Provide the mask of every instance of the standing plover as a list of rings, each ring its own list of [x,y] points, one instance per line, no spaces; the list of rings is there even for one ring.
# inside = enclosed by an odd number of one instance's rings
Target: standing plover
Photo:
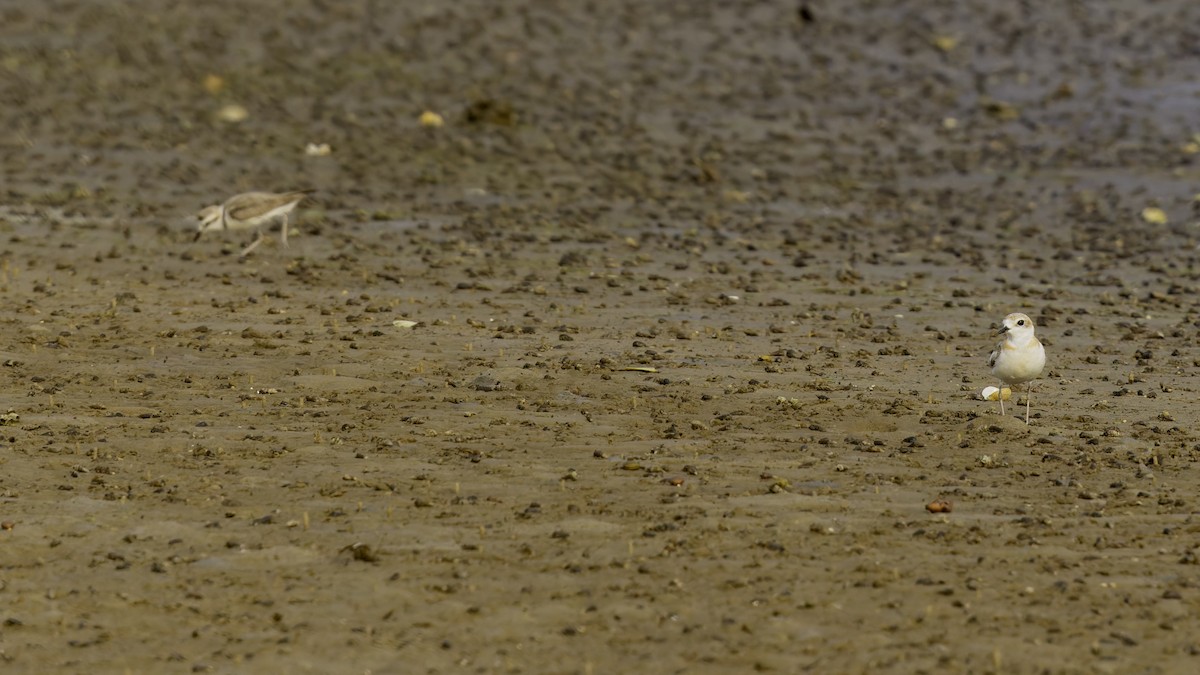
[[[1005,336],[1004,340],[998,344],[988,359],[988,364],[992,371],[1003,383],[1013,386],[1029,382],[1037,378],[1042,372],[1046,361],[1045,350],[1035,335],[1034,323],[1030,317],[1022,313],[1011,313],[1004,318],[1002,327],[998,333]],[[1029,424],[1030,398],[1030,390],[1026,386],[1026,399],[1027,407],[1025,421]],[[1001,409],[1001,414],[1004,415],[1003,390],[997,394]]]
[[[196,241],[206,232],[220,230],[238,230],[258,228],[258,238],[240,252],[239,257],[245,257],[266,238],[261,226],[279,218],[283,221],[280,234],[282,244],[287,247],[288,221],[287,215],[313,190],[302,190],[282,193],[256,192],[243,193],[232,197],[223,204],[205,207],[195,215],[198,221]]]

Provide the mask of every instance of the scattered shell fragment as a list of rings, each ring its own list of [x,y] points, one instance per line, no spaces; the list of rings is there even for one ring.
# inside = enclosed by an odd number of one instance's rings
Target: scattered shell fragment
[[[331,154],[331,146],[327,143],[316,144],[309,142],[305,148],[305,154],[309,156],[327,156]]]
[[[392,326],[403,329],[410,329],[416,326],[418,322],[409,320],[401,319],[397,319],[392,322]]]
[[[657,368],[651,367],[623,367],[616,370],[619,372],[635,372],[656,373],[658,372]]]
[[[943,53],[947,53],[951,51],[959,44],[959,39],[948,35],[940,35],[934,37],[932,41],[933,46]]]
[[[444,126],[444,120],[442,116],[437,113],[427,110],[422,113],[419,118],[419,122],[422,126],[430,128],[440,128]]]
[[[931,513],[951,513],[954,507],[950,501],[942,499],[936,499],[925,506],[926,510]]]
[[[232,103],[221,107],[216,114],[217,119],[223,122],[236,123],[243,121],[247,118],[249,114],[247,109],[240,104]]]
[[[1156,207],[1147,207],[1142,210],[1141,215],[1142,218],[1146,223],[1159,225],[1168,223],[1168,217],[1166,213],[1163,209]]]
[[[988,386],[983,389],[980,394],[980,399],[983,400],[994,401],[998,399],[998,396],[1002,396],[1004,400],[1010,400],[1012,397],[1012,392],[1010,388],[1006,387],[1002,389],[992,386]]]

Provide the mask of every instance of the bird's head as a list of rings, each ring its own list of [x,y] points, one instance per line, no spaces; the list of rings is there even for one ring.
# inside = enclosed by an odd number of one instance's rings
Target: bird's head
[[[222,229],[222,207],[219,205],[213,205],[204,208],[195,214],[195,219],[197,226],[196,240],[205,232]]]

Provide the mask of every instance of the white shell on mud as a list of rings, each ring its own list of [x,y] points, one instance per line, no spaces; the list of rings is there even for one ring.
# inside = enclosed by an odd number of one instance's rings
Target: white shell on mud
[[[999,396],[1003,396],[1003,400],[1010,400],[1012,395],[1011,389],[1006,387],[1002,389],[992,386],[988,386],[983,389],[980,394],[981,400],[986,400],[993,401],[997,400]]]
[[[249,112],[244,106],[234,103],[223,106],[217,110],[216,115],[217,119],[223,122],[232,123],[237,123],[245,120],[249,116]]]

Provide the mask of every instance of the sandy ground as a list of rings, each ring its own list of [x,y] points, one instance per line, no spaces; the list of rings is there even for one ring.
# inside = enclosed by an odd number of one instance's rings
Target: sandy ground
[[[121,2],[8,2],[0,6],[0,283],[3,306],[0,484],[0,655],[5,673],[495,673],[767,672],[1180,673],[1200,669],[1198,282],[1199,4],[1182,0],[1080,3],[674,2],[154,2]],[[235,255],[250,235],[191,239],[189,214],[244,189],[317,189],[295,216],[289,249],[274,239],[243,261]],[[984,362],[1007,311],[1033,315],[1051,357],[1033,396],[1031,424],[974,397],[991,380]],[[444,127],[422,126],[422,111],[440,113]],[[328,156],[305,155],[307,143],[329,143]],[[951,513],[926,512],[935,498],[951,502]]]

